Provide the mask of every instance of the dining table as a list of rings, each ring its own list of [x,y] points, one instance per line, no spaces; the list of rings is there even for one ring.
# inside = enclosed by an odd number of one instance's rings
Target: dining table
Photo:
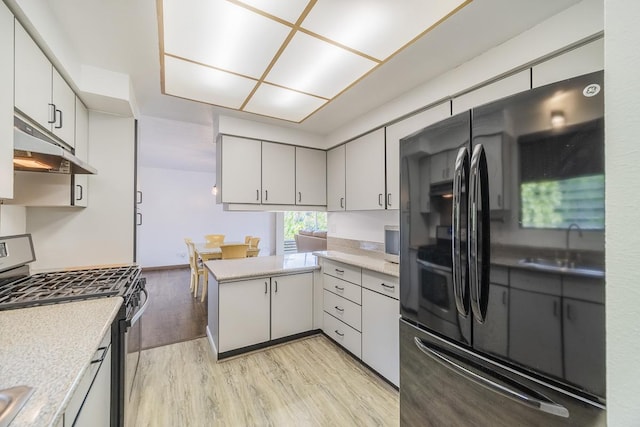
[[[222,252],[220,247],[212,247],[203,242],[204,243],[195,243],[195,250],[197,255],[203,262],[205,261],[221,259],[222,257]],[[256,247],[249,247],[247,251],[247,257],[254,257],[258,255],[260,249]],[[244,244],[244,242],[226,242],[223,244]]]

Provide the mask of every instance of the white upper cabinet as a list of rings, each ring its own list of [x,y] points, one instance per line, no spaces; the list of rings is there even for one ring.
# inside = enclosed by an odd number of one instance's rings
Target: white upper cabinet
[[[295,147],[295,163],[296,187],[295,200],[297,205],[314,205],[323,206],[327,204],[327,196],[326,198],[327,186],[326,176],[327,170],[327,153],[321,150],[299,147]]]
[[[16,19],[15,24],[15,107],[45,129],[50,129],[54,113],[51,102],[52,68],[51,64],[45,55],[31,38],[21,24]]]
[[[76,98],[75,94],[69,86],[59,74],[56,69],[52,69],[52,102],[55,107],[55,123],[52,124],[52,132],[72,147],[75,147],[75,123],[76,117],[75,113],[76,103]]]
[[[12,198],[14,185],[13,180],[13,115],[14,59],[14,34],[13,27],[14,19],[11,13],[4,3],[0,3],[0,55],[3,59],[0,63],[0,142],[0,187],[0,199]]]
[[[262,142],[262,204],[270,204],[295,205],[295,146],[267,142]]]
[[[51,132],[73,148],[75,142],[75,96],[72,90],[53,67],[47,58],[19,22],[15,20],[15,96],[14,101],[15,107],[44,129]]]
[[[490,84],[486,85],[457,97],[452,100],[452,111],[454,115],[475,107],[521,92],[531,89],[531,77],[530,70],[528,69],[509,76]]]
[[[345,145],[341,145],[332,149],[327,152],[327,166],[326,170],[327,188],[327,211],[344,211],[346,206],[345,193]]]
[[[532,84],[534,88],[584,74],[602,70],[604,69],[604,39],[599,39],[588,44],[572,50],[533,67],[532,72]]]
[[[409,117],[403,120],[386,127],[386,167],[387,209],[399,209],[399,181],[400,177],[399,162],[399,157],[400,139],[401,139],[432,124],[444,119],[450,116],[450,102],[445,102],[427,110]]]
[[[374,210],[385,209],[385,200],[386,196],[385,185],[385,144],[384,127],[346,143],[346,210]]]
[[[261,146],[261,141],[224,135],[218,145],[217,157],[221,159],[220,166],[221,180],[218,184],[222,203],[238,203],[261,204],[261,177],[262,173]]]
[[[88,111],[80,99],[76,97],[75,100],[76,105],[75,112],[75,121],[76,127],[75,142],[75,154],[80,160],[88,161],[89,117]],[[83,174],[78,174],[74,176],[74,205],[85,207],[88,205],[88,187],[89,175]]]

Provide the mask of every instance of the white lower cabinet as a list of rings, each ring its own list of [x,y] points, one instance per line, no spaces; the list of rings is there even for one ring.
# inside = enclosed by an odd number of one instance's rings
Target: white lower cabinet
[[[393,384],[399,387],[399,287],[398,278],[381,273],[330,260],[323,260],[323,312],[324,319],[323,330],[325,334],[365,363]]]
[[[105,336],[90,365],[81,380],[68,405],[64,415],[64,426],[89,427],[110,427],[111,395],[111,344],[109,331]]]
[[[223,283],[219,284],[219,311],[218,352],[222,353],[311,330],[313,325],[313,273],[305,273],[292,275],[269,277]]]
[[[399,385],[399,300],[362,288],[362,360],[368,365],[397,386]]]

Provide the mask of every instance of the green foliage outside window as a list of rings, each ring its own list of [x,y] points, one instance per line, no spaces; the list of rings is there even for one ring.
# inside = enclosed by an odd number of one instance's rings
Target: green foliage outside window
[[[326,212],[311,212],[289,211],[284,213],[284,240],[293,240],[295,235],[300,230],[327,230],[327,216]]]

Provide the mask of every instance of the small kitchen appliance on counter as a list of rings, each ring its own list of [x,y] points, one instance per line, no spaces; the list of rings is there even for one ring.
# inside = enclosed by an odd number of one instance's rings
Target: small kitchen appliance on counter
[[[112,363],[111,412],[112,426],[124,426],[126,402],[128,402],[138,365],[141,348],[141,325],[140,318],[148,306],[149,296],[145,286],[145,279],[140,277],[141,267],[134,265],[49,272],[30,275],[28,264],[36,259],[30,234],[0,237],[0,311],[97,298],[119,296],[123,298],[124,302],[111,326]]]

